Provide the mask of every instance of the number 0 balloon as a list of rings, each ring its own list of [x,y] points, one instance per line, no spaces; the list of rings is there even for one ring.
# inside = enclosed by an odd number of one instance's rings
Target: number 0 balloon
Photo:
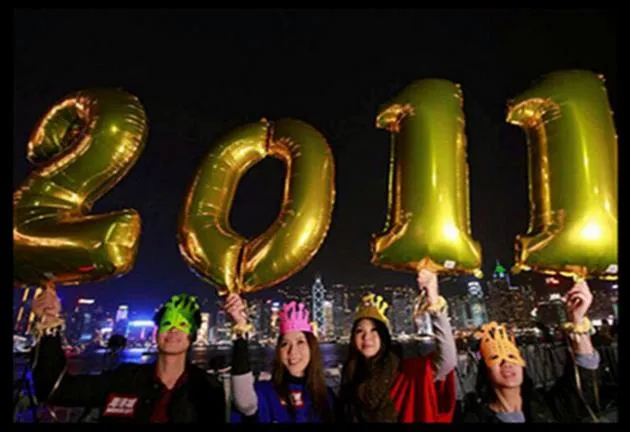
[[[284,119],[272,124],[265,120],[238,128],[222,138],[202,163],[186,198],[180,223],[178,239],[180,250],[185,260],[196,274],[216,286],[221,294],[228,292],[252,292],[278,283],[299,271],[311,260],[322,244],[330,223],[335,197],[333,156],[323,136],[310,126],[297,120]],[[249,168],[268,156],[280,158],[287,166],[283,200],[279,215],[268,230],[255,239],[246,240],[229,226],[230,209],[240,179]]]

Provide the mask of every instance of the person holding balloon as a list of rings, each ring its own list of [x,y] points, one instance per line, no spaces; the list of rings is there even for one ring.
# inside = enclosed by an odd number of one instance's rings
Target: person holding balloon
[[[343,369],[337,416],[341,422],[363,423],[370,422],[399,422],[403,423],[422,422],[451,423],[453,418],[456,401],[454,370],[457,362],[454,338],[446,313],[446,301],[438,293],[437,274],[427,269],[422,269],[418,274],[418,284],[426,293],[426,309],[431,317],[436,339],[436,350],[432,355],[405,359],[393,350],[388,318],[385,313],[388,306],[381,297],[370,294],[366,295],[358,307],[352,328],[349,355]]]
[[[33,377],[37,399],[55,406],[99,408],[101,423],[225,423],[225,393],[222,386],[217,380],[189,362],[187,354],[201,323],[200,307],[195,297],[184,294],[172,296],[156,313],[154,320],[158,327],[157,342],[158,353],[155,363],[149,364],[125,363],[113,370],[94,375],[88,374],[75,374],[68,372],[67,363],[61,344],[62,333],[65,327],[64,321],[60,318],[61,305],[53,287],[48,287],[34,301],[32,310],[36,317],[35,332],[37,344],[34,350]],[[206,409],[209,403],[214,409]]]
[[[494,322],[484,325],[481,334],[481,358],[478,369],[476,402],[467,405],[464,422],[499,423],[523,423],[578,422],[589,418],[597,422],[597,417],[591,409],[592,403],[597,398],[596,381],[596,372],[599,366],[600,358],[598,352],[593,347],[590,336],[591,324],[586,314],[592,300],[592,295],[586,282],[582,281],[575,284],[567,294],[566,299],[569,322],[563,326],[570,342],[568,360],[564,374],[548,392],[534,388],[532,380],[527,373],[526,364],[514,340],[505,327]]]
[[[254,384],[254,377],[250,368],[246,333],[236,331],[232,363],[232,389],[234,405],[231,422],[236,423],[248,422],[271,423],[312,423],[333,422],[335,392],[325,384],[322,356],[318,342],[309,319],[309,310],[301,303],[291,302],[284,305],[279,315],[279,338],[276,346],[271,381],[259,381]],[[235,329],[242,329],[246,327],[247,321],[244,304],[240,296],[233,293],[228,296],[224,306],[227,313],[235,324]]]

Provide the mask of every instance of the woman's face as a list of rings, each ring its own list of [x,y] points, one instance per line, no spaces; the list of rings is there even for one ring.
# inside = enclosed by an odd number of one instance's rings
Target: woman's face
[[[358,322],[353,335],[353,341],[359,352],[367,359],[371,358],[377,355],[381,347],[381,339],[373,322],[369,319],[363,319]]]
[[[513,388],[520,387],[523,382],[523,367],[514,363],[503,360],[500,364],[496,364],[489,368],[489,375],[492,385],[496,388]]]
[[[306,337],[302,331],[293,331],[283,335],[282,340],[279,347],[280,359],[282,363],[292,376],[297,377],[303,377],[306,369],[310,362],[311,355],[309,345]]]

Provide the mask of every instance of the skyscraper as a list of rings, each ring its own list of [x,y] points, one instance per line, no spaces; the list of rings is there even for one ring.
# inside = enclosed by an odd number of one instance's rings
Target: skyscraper
[[[340,338],[344,335],[344,329],[345,307],[347,303],[347,294],[345,291],[345,286],[341,284],[336,284],[332,286],[333,321],[334,331],[333,337]]]
[[[325,288],[322,282],[320,274],[317,274],[314,283],[312,287],[312,306],[313,320],[317,323],[319,330],[323,329],[324,325],[323,306],[325,295]]]
[[[323,317],[324,325],[321,334],[322,332],[324,336],[324,340],[333,340],[335,336],[334,315],[333,302],[326,300],[323,303]]]
[[[128,321],[128,306],[121,303],[118,307],[115,318],[113,330],[114,334],[124,335],[127,327]]]
[[[261,309],[261,322],[260,326],[261,340],[267,339],[271,337],[272,329],[272,301],[269,299],[262,304]]]
[[[223,343],[229,340],[226,330],[226,324],[229,324],[229,320],[227,319],[226,314],[224,310],[219,309],[216,314],[215,332],[216,342],[219,343]]]
[[[273,340],[277,340],[279,333],[278,322],[279,314],[281,307],[280,302],[272,302],[271,307],[271,319],[270,338]]]
[[[255,329],[251,336],[252,341],[259,341],[262,336],[262,315],[263,303],[261,299],[256,299],[251,301],[248,309],[249,316],[249,320],[251,324]]]
[[[402,288],[396,287],[398,288],[393,289],[391,303],[391,308],[390,315],[392,323],[392,328],[393,336],[395,337],[404,333],[405,333],[405,304],[407,300],[404,295],[404,292]]]
[[[470,328],[475,328],[479,327],[488,321],[488,316],[486,306],[484,299],[484,292],[481,283],[478,281],[468,281],[467,296],[470,313],[468,319],[467,326]]]
[[[78,298],[68,324],[67,325],[68,333],[67,333],[70,343],[86,343],[91,342],[98,329],[99,313],[95,300],[91,298]]]
[[[201,312],[201,324],[197,332],[197,336],[194,344],[198,346],[209,346],[209,328],[210,314],[207,312]]]
[[[532,286],[528,284],[522,285],[511,285],[509,275],[502,266],[498,263],[493,276],[492,280],[487,282],[487,313],[489,320],[507,323],[519,326],[525,326],[532,323],[531,313],[536,303],[536,297]]]

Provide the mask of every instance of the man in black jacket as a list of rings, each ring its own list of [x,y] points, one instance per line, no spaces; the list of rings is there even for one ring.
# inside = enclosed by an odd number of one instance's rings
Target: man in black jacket
[[[223,387],[218,380],[187,361],[187,354],[201,321],[199,306],[195,298],[184,294],[173,296],[159,310],[153,319],[159,327],[157,339],[158,352],[156,361],[151,364],[124,364],[113,370],[97,375],[74,375],[67,372],[66,359],[61,346],[61,335],[65,324],[59,317],[61,306],[53,287],[49,287],[34,301],[33,310],[37,321],[35,327],[38,342],[34,350],[33,369],[33,378],[38,399],[54,406],[98,408],[100,412],[100,421],[106,423],[225,423],[225,395]]]

